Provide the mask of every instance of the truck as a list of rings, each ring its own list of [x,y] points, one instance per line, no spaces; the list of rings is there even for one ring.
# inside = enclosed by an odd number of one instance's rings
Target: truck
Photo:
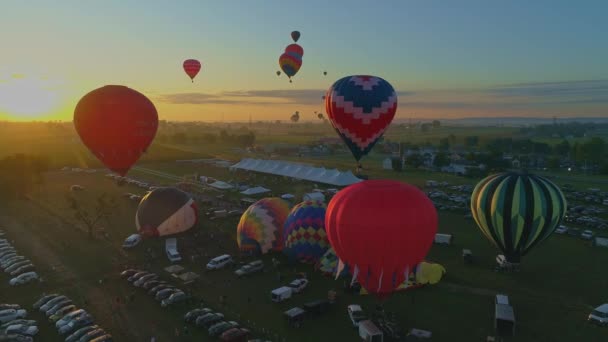
[[[271,291],[271,300],[274,302],[282,302],[292,297],[293,291],[294,290],[290,287],[285,286],[278,288]]]
[[[359,335],[364,341],[369,342],[383,342],[383,333],[373,322],[369,320],[365,320],[360,322],[358,326]]]
[[[176,238],[167,238],[165,242],[165,248],[168,259],[172,262],[178,262],[182,260],[182,259],[177,249],[177,242]]]

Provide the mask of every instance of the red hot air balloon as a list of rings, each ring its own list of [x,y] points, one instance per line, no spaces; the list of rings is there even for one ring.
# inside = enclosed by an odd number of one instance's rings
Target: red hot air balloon
[[[201,68],[201,64],[198,60],[192,59],[188,59],[183,62],[183,66],[184,70],[189,77],[191,78],[192,82],[195,77],[199,72]]]
[[[146,150],[154,139],[158,126],[158,117],[156,109],[152,102],[144,95],[128,87],[116,85],[108,85],[92,91],[82,97],[76,106],[73,119],[75,127],[83,143],[106,167],[122,176],[124,176]]]
[[[334,196],[328,205],[325,222],[328,238],[339,259],[354,269],[353,274],[368,292],[384,297],[393,292],[405,279],[406,275],[419,263],[423,260],[431,246],[437,229],[437,213],[433,204],[424,193],[414,186],[391,180],[370,180],[351,185]]]

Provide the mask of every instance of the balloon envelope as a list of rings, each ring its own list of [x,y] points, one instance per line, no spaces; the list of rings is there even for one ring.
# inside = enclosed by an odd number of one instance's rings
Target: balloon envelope
[[[369,152],[381,137],[394,118],[397,107],[397,96],[392,86],[386,81],[379,77],[358,75],[345,77],[335,82],[326,94],[325,100],[326,112],[333,127],[351,151],[357,162]]]
[[[279,65],[283,72],[284,73],[289,77],[293,77],[299,70],[302,64],[302,63],[301,59],[298,59],[292,56],[285,53],[280,56],[279,61]]]
[[[472,215],[483,235],[503,252],[508,262],[519,263],[522,256],[551,235],[559,224],[565,215],[567,205],[565,197],[561,191],[554,183],[543,177],[530,174],[508,173],[502,173],[487,177],[477,184],[472,195],[470,205]]]
[[[158,126],[158,117],[156,109],[151,101],[145,95],[124,86],[109,85],[94,90],[82,97],[76,106],[74,113],[74,125],[83,143],[107,168],[124,176],[146,150],[154,139]]]
[[[187,75],[193,80],[195,77],[199,72],[201,68],[201,64],[198,60],[192,59],[188,59],[183,62],[183,68]]]
[[[382,296],[390,294],[404,281],[406,274],[422,261],[432,244],[437,228],[437,215],[434,205],[424,193],[414,186],[391,180],[369,180],[352,185],[342,190],[332,198],[327,208],[325,225],[331,245],[340,259],[350,266],[362,286],[369,292]]]
[[[145,237],[164,236],[183,232],[193,227],[198,221],[198,211],[196,203],[188,194],[176,188],[170,187],[163,187],[154,190],[143,197],[138,207],[136,214],[136,227],[140,234]]]
[[[265,254],[270,251],[281,251],[283,247],[283,241],[282,234],[285,221],[289,213],[289,204],[285,201],[279,198],[264,198],[251,205],[242,215],[237,228],[237,241],[240,251],[250,254]]]
[[[320,201],[306,201],[295,206],[291,211],[285,222],[283,235],[284,239],[284,246],[283,251],[290,259],[308,263],[313,263],[318,261],[329,248],[329,243],[325,229],[325,219],[326,205]]]
[[[295,41],[293,42],[297,42],[299,40],[300,36],[300,32],[298,31],[292,31],[291,34],[291,38]]]

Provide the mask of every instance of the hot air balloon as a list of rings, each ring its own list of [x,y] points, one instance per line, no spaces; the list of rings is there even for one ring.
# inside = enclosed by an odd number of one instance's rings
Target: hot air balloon
[[[291,56],[300,60],[303,58],[304,51],[302,47],[300,45],[296,44],[290,44],[285,48],[284,52]]]
[[[323,71],[323,75],[327,76],[325,75],[327,75],[327,71]]]
[[[281,72],[282,71],[276,71],[277,76],[280,76]]]
[[[198,211],[196,203],[188,194],[174,187],[163,187],[154,190],[143,197],[138,207],[136,214],[136,226],[139,233],[145,237],[153,237],[169,235],[183,232],[190,229],[197,224],[198,218]]]
[[[338,192],[329,203],[326,213],[325,225],[329,240],[337,256],[351,267],[353,275],[368,292],[384,297],[390,294],[405,280],[406,276],[426,255],[432,244],[437,228],[437,213],[433,204],[425,194],[414,186],[391,180],[370,180],[354,184]]]
[[[334,251],[333,248],[329,247],[325,254],[321,258],[318,263],[319,270],[327,275],[334,277],[338,270],[338,266],[339,260]],[[348,266],[345,266],[337,277],[343,277],[348,275]]]
[[[567,205],[565,197],[561,191],[554,183],[543,177],[525,173],[509,173],[494,174],[477,183],[473,192],[470,204],[472,215],[483,235],[502,251],[508,262],[517,264],[526,253],[551,235],[564,217]]]
[[[188,59],[183,62],[183,68],[187,75],[191,78],[192,82],[195,77],[199,72],[201,68],[201,64],[198,60],[192,59]]]
[[[293,114],[290,118],[291,121],[294,122],[294,123],[299,121],[299,115],[297,114]]]
[[[82,97],[76,106],[74,113],[74,125],[83,143],[106,167],[122,176],[124,176],[146,150],[154,139],[158,126],[158,117],[156,109],[151,101],[144,95],[125,86],[109,85],[94,90]]]
[[[299,40],[300,36],[300,32],[298,31],[292,31],[291,33],[291,37],[295,43],[296,42]]]
[[[237,228],[237,242],[240,250],[248,254],[265,254],[270,251],[281,251],[283,247],[283,239],[282,234],[285,221],[290,211],[289,205],[286,201],[279,198],[264,198],[251,205],[244,213],[241,218]]]
[[[386,81],[381,78],[373,76],[349,76],[336,81],[328,91],[325,100],[326,112],[333,127],[351,151],[357,162],[372,149],[375,144],[381,137],[394,118],[397,107],[397,96],[392,86]]]
[[[283,252],[292,260],[308,263],[313,263],[318,261],[329,248],[329,243],[325,229],[325,219],[326,205],[320,201],[305,201],[295,206],[291,211],[285,222],[283,235],[284,239],[284,245]]]
[[[324,119],[324,117],[323,113],[319,113],[318,112],[317,117],[322,120]]]

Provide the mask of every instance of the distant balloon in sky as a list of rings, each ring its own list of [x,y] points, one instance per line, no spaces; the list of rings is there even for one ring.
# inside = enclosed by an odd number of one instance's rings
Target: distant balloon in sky
[[[324,70],[323,75],[327,75],[327,71],[325,71]]]
[[[345,77],[335,82],[326,93],[325,102],[326,112],[333,127],[351,151],[357,162],[369,152],[381,137],[394,118],[397,108],[397,95],[391,84],[379,77],[364,75],[354,75]]]
[[[158,115],[155,106],[146,96],[128,87],[117,85],[109,85],[94,90],[83,96],[76,106],[73,119],[76,130],[85,146],[109,169],[123,176],[125,175],[147,149],[154,139],[158,126]]]
[[[189,77],[191,78],[192,82],[201,69],[201,64],[198,60],[192,59],[188,59],[183,62],[183,66],[184,70]]]
[[[281,71],[276,71],[277,76],[280,76],[281,75]]]
[[[291,33],[291,37],[295,43],[296,42],[299,40],[300,36],[300,32],[298,31],[292,31]]]

